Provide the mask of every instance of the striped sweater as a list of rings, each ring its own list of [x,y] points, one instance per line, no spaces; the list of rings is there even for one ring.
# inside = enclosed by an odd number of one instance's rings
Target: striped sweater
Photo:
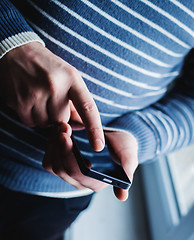
[[[135,136],[138,142],[138,150],[139,162],[143,163],[158,156],[175,150],[192,143],[194,139],[194,82],[193,78],[194,60],[194,9],[194,1],[180,0],[138,0],[134,1],[120,0],[109,0],[105,1],[93,0],[41,0],[12,0],[14,1],[0,0],[0,56],[2,57],[12,49],[32,41],[39,41],[53,52],[78,69],[82,76],[98,107],[104,128],[130,132]],[[0,183],[13,190],[22,191],[46,196],[69,197],[86,194],[89,192],[80,192],[59,178],[45,171],[41,164],[50,129],[28,128],[21,123],[16,114],[1,101],[0,119],[1,123],[0,162]],[[95,153],[90,153],[88,140],[84,131],[77,131],[73,134],[77,140],[83,154],[89,158],[95,158]],[[107,155],[101,155],[102,161]],[[185,55],[187,61],[184,66]]]

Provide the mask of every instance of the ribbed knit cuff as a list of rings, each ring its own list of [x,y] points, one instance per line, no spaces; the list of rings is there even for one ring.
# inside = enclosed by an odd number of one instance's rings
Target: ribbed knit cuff
[[[135,137],[138,143],[138,157],[139,163],[142,163],[146,161],[151,160],[155,157],[158,151],[159,140],[157,135],[153,128],[141,117],[138,114],[134,113],[130,113],[128,114],[123,116],[119,118],[118,118],[107,125],[107,129],[105,126],[105,129],[114,130],[120,131],[129,132]]]
[[[13,36],[9,37],[4,40],[0,42],[0,59],[8,52],[13,49],[15,48],[34,41],[42,43],[44,45],[45,45],[43,41],[41,39],[36,33],[32,32],[24,32],[17,34]]]
[[[1,58],[8,52],[14,48],[15,48],[30,42],[37,41],[45,45],[44,42],[40,38],[33,30],[26,21],[24,17],[22,15],[15,7],[10,1],[5,0],[1,0],[0,3],[0,58]]]

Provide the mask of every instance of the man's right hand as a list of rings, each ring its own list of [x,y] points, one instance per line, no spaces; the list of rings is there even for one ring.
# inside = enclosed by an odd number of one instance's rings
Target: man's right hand
[[[99,151],[103,149],[104,145],[104,136],[101,124],[99,113],[92,97],[78,71],[69,64],[54,54],[41,44],[37,42],[32,42],[16,48],[7,53],[0,61],[0,95],[8,106],[15,110],[23,123],[28,126],[32,127],[35,126],[44,127],[51,123],[63,122],[67,123],[70,119],[70,100],[71,100],[77,112],[81,118],[87,133],[90,143],[94,150]]]

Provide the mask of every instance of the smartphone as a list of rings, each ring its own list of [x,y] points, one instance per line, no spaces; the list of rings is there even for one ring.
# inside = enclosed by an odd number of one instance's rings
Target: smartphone
[[[91,149],[91,153],[92,151],[95,153],[95,157],[90,157],[89,159],[84,156],[83,155],[79,149],[75,139],[72,135],[73,147],[73,151],[77,161],[80,169],[83,174],[85,175],[104,182],[109,184],[120,188],[127,189],[131,186],[131,182],[122,167],[111,160],[110,156],[108,155],[106,150],[102,150],[101,152],[95,152],[95,151]],[[98,159],[98,155],[99,153],[99,157]],[[103,155],[104,153],[104,157],[102,157]],[[102,152],[104,151],[105,153]],[[90,164],[87,163],[89,162]]]

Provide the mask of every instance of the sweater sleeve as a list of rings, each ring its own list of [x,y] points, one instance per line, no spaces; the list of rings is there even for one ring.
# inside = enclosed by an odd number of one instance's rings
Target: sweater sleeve
[[[122,116],[114,120],[108,124],[107,129],[110,129],[130,132],[135,136],[138,142],[138,150],[139,164],[152,159],[153,159],[160,154],[166,154],[194,142],[194,49],[192,49],[186,58],[182,72],[178,78],[174,81],[174,85],[168,93],[161,100],[150,106],[142,110],[129,113]]]
[[[12,49],[20,46],[30,42],[37,41],[43,44],[44,46],[44,43],[40,38],[31,28],[27,23],[24,18],[11,2],[10,2],[6,0],[1,0],[0,3],[0,58],[2,58],[6,53]]]

